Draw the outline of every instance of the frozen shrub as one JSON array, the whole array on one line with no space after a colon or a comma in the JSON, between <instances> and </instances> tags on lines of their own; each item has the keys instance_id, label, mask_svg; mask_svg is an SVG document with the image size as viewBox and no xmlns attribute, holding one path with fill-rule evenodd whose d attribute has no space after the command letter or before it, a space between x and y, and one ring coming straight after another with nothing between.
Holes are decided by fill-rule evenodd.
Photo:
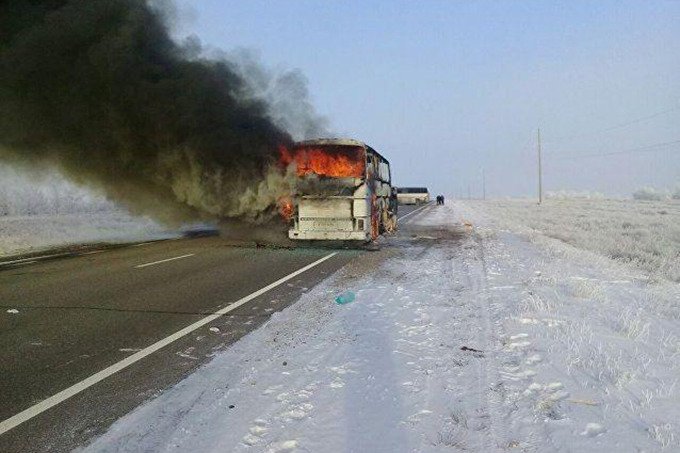
<instances>
[{"instance_id":1,"label":"frozen shrub","mask_svg":"<svg viewBox=\"0 0 680 453\"><path fill-rule=\"evenodd\" d=\"M633 198L637 200L644 200L659 201L664 198L662 193L652 187L643 187L633 192Z\"/></svg>"},{"instance_id":2,"label":"frozen shrub","mask_svg":"<svg viewBox=\"0 0 680 453\"><path fill-rule=\"evenodd\" d=\"M672 199L676 200L680 200L680 184L678 184L675 188L672 193Z\"/></svg>"},{"instance_id":3,"label":"frozen shrub","mask_svg":"<svg viewBox=\"0 0 680 453\"><path fill-rule=\"evenodd\" d=\"M545 198L550 199L564 200L571 199L604 199L605 195L599 192L587 191L580 191L562 190L557 191L548 191Z\"/></svg>"}]
</instances>

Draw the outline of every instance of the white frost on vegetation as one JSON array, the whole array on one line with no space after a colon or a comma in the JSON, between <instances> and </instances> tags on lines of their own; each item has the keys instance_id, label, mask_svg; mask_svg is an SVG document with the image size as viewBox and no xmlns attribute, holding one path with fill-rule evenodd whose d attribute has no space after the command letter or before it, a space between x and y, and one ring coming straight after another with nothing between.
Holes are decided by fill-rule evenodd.
<instances>
[{"instance_id":1,"label":"white frost on vegetation","mask_svg":"<svg viewBox=\"0 0 680 453\"><path fill-rule=\"evenodd\" d=\"M562 190L557 191L550 191L546 192L546 198L549 199L604 199L605 197L604 193L589 191L582 191Z\"/></svg>"},{"instance_id":2,"label":"white frost on vegetation","mask_svg":"<svg viewBox=\"0 0 680 453\"><path fill-rule=\"evenodd\" d=\"M637 200L660 201L666 198L666 194L652 187L647 186L637 189L633 194L633 199Z\"/></svg>"},{"instance_id":3,"label":"white frost on vegetation","mask_svg":"<svg viewBox=\"0 0 680 453\"><path fill-rule=\"evenodd\" d=\"M111 211L116 209L115 205L106 199L69 182L59 175L53 172L25 173L0 164L0 217L66 214L73 214Z\"/></svg>"},{"instance_id":4,"label":"white frost on vegetation","mask_svg":"<svg viewBox=\"0 0 680 453\"><path fill-rule=\"evenodd\" d=\"M680 184L678 184L673 190L671 196L672 199L675 200L680 200Z\"/></svg>"},{"instance_id":5,"label":"white frost on vegetation","mask_svg":"<svg viewBox=\"0 0 680 453\"><path fill-rule=\"evenodd\" d=\"M25 173L0 165L0 257L23 253L41 251L49 248L96 242L114 242L134 240L145 240L171 236L172 234L148 218L131 216L106 199L66 181L60 175L53 173Z\"/></svg>"},{"instance_id":6,"label":"white frost on vegetation","mask_svg":"<svg viewBox=\"0 0 680 453\"><path fill-rule=\"evenodd\" d=\"M560 200L550 200L539 206L535 201L517 200L461 201L461 206L466 206L477 214L482 216L496 227L519 233L548 248L558 255L570 254L575 250L559 245L555 240L618 262L631 265L643 271L652 279L663 278L680 283L680 205L679 201L613 200L564 199Z\"/></svg>"},{"instance_id":7,"label":"white frost on vegetation","mask_svg":"<svg viewBox=\"0 0 680 453\"><path fill-rule=\"evenodd\" d=\"M149 240L173 237L177 233L170 232L148 219L131 216L121 211L102 212L56 215L44 215L0 217L0 257L26 253L39 252L57 247L62 247L103 242L112 243Z\"/></svg>"}]
</instances>

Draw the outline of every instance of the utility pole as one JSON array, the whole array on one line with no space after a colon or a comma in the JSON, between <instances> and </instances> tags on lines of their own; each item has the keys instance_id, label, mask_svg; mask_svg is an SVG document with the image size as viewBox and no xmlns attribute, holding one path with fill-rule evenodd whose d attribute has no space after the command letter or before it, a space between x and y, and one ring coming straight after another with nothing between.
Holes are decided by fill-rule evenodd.
<instances>
[{"instance_id":1,"label":"utility pole","mask_svg":"<svg viewBox=\"0 0 680 453\"><path fill-rule=\"evenodd\" d=\"M486 198L486 193L485 176L485 171L486 170L482 169L482 199L485 200Z\"/></svg>"},{"instance_id":2,"label":"utility pole","mask_svg":"<svg viewBox=\"0 0 680 453\"><path fill-rule=\"evenodd\" d=\"M543 199L542 182L542 164L541 145L541 141L540 128L538 128L537 136L538 146L538 188L539 204L541 204Z\"/></svg>"},{"instance_id":3,"label":"utility pole","mask_svg":"<svg viewBox=\"0 0 680 453\"><path fill-rule=\"evenodd\" d=\"M469 183L468 182L467 191L467 199L470 200L471 198L471 188Z\"/></svg>"}]
</instances>

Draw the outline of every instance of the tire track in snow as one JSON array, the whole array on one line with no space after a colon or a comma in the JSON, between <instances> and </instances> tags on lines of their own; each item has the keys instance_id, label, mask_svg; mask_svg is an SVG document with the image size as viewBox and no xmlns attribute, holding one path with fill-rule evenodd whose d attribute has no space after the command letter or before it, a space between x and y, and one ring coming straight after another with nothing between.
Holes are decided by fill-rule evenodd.
<instances>
[{"instance_id":1,"label":"tire track in snow","mask_svg":"<svg viewBox=\"0 0 680 453\"><path fill-rule=\"evenodd\" d=\"M502 415L504 405L503 384L498 370L499 342L497 311L491 302L489 295L488 271L486 260L485 246L483 238L475 231L472 237L474 244L462 262L468 288L473 292L479 315L479 330L477 336L477 348L484 351L484 358L477 360L479 368L478 390L480 397L480 407L484 408L488 417L488 436L482 438L483 442L479 451L492 452L506 450L509 444L505 419Z\"/></svg>"}]
</instances>

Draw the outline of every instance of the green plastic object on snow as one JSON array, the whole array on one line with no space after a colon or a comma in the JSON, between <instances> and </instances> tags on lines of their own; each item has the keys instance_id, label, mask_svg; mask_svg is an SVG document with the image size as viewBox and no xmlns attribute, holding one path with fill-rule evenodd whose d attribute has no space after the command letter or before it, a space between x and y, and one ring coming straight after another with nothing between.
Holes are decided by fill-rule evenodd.
<instances>
[{"instance_id":1,"label":"green plastic object on snow","mask_svg":"<svg viewBox=\"0 0 680 453\"><path fill-rule=\"evenodd\" d=\"M355 297L354 293L350 292L351 291L347 291L342 293L335 298L335 302L340 305L342 305L350 303L354 301Z\"/></svg>"}]
</instances>

